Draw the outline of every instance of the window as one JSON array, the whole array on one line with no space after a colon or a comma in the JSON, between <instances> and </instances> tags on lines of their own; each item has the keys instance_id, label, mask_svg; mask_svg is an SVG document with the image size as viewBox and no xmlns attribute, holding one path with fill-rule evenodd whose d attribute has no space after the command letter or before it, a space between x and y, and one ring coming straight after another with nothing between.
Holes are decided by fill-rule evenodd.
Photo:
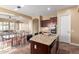
<instances>
[{"instance_id":1,"label":"window","mask_svg":"<svg viewBox=\"0 0 79 59\"><path fill-rule=\"evenodd\" d=\"M9 22L0 22L0 31L7 30L15 30L15 23L14 22L10 22L10 25Z\"/></svg>"},{"instance_id":2,"label":"window","mask_svg":"<svg viewBox=\"0 0 79 59\"><path fill-rule=\"evenodd\" d=\"M0 31L2 31L2 22L0 22Z\"/></svg>"},{"instance_id":3,"label":"window","mask_svg":"<svg viewBox=\"0 0 79 59\"><path fill-rule=\"evenodd\" d=\"M11 22L10 23L10 30L14 30L15 28L15 23Z\"/></svg>"},{"instance_id":4,"label":"window","mask_svg":"<svg viewBox=\"0 0 79 59\"><path fill-rule=\"evenodd\" d=\"M3 30L9 30L9 23L7 22L3 22L2 27Z\"/></svg>"},{"instance_id":5,"label":"window","mask_svg":"<svg viewBox=\"0 0 79 59\"><path fill-rule=\"evenodd\" d=\"M27 23L19 23L19 30L29 31L29 24Z\"/></svg>"}]
</instances>

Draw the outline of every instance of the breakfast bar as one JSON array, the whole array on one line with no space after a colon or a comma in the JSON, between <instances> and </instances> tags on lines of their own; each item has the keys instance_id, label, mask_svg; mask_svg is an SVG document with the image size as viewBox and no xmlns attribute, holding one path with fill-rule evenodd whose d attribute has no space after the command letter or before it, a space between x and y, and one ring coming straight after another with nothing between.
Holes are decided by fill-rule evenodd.
<instances>
[{"instance_id":1,"label":"breakfast bar","mask_svg":"<svg viewBox=\"0 0 79 59\"><path fill-rule=\"evenodd\" d=\"M51 49L53 54L54 52L54 54L57 53L59 43L58 36L59 35L54 34L56 35L46 35L41 34L33 36L30 40L31 42L31 47L30 45L31 49L31 53L34 54L51 54Z\"/></svg>"},{"instance_id":2,"label":"breakfast bar","mask_svg":"<svg viewBox=\"0 0 79 59\"><path fill-rule=\"evenodd\" d=\"M12 32L8 31L10 32L1 32L0 35L0 51L2 51L4 49L9 48L9 49L13 47L24 46L26 42L26 37L27 33L22 31L23 32Z\"/></svg>"}]
</instances>

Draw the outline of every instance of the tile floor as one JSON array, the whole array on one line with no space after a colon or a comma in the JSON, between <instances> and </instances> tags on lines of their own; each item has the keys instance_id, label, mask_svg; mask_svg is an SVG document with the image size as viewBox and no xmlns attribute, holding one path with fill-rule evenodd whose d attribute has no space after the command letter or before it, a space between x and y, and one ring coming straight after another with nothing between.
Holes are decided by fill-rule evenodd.
<instances>
[{"instance_id":1,"label":"tile floor","mask_svg":"<svg viewBox=\"0 0 79 59\"><path fill-rule=\"evenodd\" d=\"M79 54L79 47L78 46L74 46L66 43L60 43L59 46L58 54ZM24 46L20 46L16 48L16 47L9 49L11 50L2 54L7 54L5 53L10 54L30 54L30 43L26 42L28 43ZM51 53L52 53L52 52L51 51Z\"/></svg>"}]
</instances>

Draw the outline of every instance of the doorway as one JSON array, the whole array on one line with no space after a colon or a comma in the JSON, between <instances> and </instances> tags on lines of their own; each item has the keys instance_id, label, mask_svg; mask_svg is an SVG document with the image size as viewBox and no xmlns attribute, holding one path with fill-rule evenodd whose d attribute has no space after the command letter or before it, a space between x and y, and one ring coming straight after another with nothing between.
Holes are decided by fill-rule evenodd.
<instances>
[{"instance_id":1,"label":"doorway","mask_svg":"<svg viewBox=\"0 0 79 59\"><path fill-rule=\"evenodd\" d=\"M39 20L37 19L33 19L33 33L38 33L39 31Z\"/></svg>"},{"instance_id":2,"label":"doorway","mask_svg":"<svg viewBox=\"0 0 79 59\"><path fill-rule=\"evenodd\" d=\"M70 15L64 15L60 16L60 41L63 42L70 43L71 39L71 19Z\"/></svg>"}]
</instances>

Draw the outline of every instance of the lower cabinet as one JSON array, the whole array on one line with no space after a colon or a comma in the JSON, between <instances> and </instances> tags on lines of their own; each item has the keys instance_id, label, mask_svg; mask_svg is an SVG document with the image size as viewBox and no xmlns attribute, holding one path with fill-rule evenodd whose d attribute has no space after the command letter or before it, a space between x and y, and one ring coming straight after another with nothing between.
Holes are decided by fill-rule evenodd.
<instances>
[{"instance_id":1,"label":"lower cabinet","mask_svg":"<svg viewBox=\"0 0 79 59\"><path fill-rule=\"evenodd\" d=\"M41 54L46 53L44 54L51 53L50 48L46 45L39 43L31 41L31 53L34 54Z\"/></svg>"},{"instance_id":2,"label":"lower cabinet","mask_svg":"<svg viewBox=\"0 0 79 59\"><path fill-rule=\"evenodd\" d=\"M51 54L51 52L55 54L56 52L57 54L57 48L58 48L56 39L50 46L43 44L37 42L31 41L31 47L30 45L31 49L31 54Z\"/></svg>"}]
</instances>

